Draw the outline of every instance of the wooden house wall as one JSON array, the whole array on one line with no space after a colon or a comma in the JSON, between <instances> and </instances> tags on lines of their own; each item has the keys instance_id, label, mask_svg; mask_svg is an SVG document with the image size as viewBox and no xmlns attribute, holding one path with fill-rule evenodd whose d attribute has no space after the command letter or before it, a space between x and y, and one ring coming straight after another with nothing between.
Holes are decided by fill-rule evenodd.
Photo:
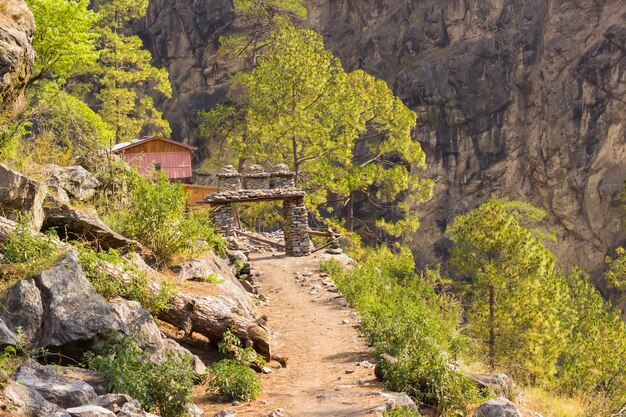
<instances>
[{"instance_id":1,"label":"wooden house wall","mask_svg":"<svg viewBox=\"0 0 626 417\"><path fill-rule=\"evenodd\" d=\"M164 141L160 140L151 140L144 143L142 143L124 150L122 152L126 154L149 153L176 152L184 152L189 153L190 151L188 148Z\"/></svg>"}]
</instances>

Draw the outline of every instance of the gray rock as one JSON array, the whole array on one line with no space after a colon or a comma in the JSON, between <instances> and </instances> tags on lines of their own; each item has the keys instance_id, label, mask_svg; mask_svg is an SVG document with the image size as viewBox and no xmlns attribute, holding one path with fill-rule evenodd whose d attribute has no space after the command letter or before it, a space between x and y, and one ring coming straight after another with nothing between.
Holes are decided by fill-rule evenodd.
<instances>
[{"instance_id":1,"label":"gray rock","mask_svg":"<svg viewBox=\"0 0 626 417\"><path fill-rule=\"evenodd\" d=\"M53 413L59 408L54 404L45 399L39 392L32 388L16 382L9 382L4 391L5 396L17 413L21 413L28 417L41 417Z\"/></svg>"},{"instance_id":2,"label":"gray rock","mask_svg":"<svg viewBox=\"0 0 626 417\"><path fill-rule=\"evenodd\" d=\"M268 417L286 417L287 415L287 414L283 408L277 408L269 413L267 416Z\"/></svg>"},{"instance_id":3,"label":"gray rock","mask_svg":"<svg viewBox=\"0 0 626 417\"><path fill-rule=\"evenodd\" d=\"M192 404L188 407L188 411L189 417L201 417L205 415L204 411L194 404Z\"/></svg>"},{"instance_id":4,"label":"gray rock","mask_svg":"<svg viewBox=\"0 0 626 417\"><path fill-rule=\"evenodd\" d=\"M43 224L44 218L43 202L47 194L47 189L46 185L38 181L32 179L10 168L3 164L0 164L0 207L4 216L12 220L16 220L19 215L27 215L31 224L35 230L39 230Z\"/></svg>"},{"instance_id":5,"label":"gray rock","mask_svg":"<svg viewBox=\"0 0 626 417\"><path fill-rule=\"evenodd\" d=\"M39 274L34 280L41 293L46 317L42 324L41 336L37 344L42 347L59 347L70 344L91 344L97 338L101 339L120 329L121 325L107 303L95 290L84 275L82 269L78 263L76 252L71 251L60 264Z\"/></svg>"},{"instance_id":6,"label":"gray rock","mask_svg":"<svg viewBox=\"0 0 626 417\"><path fill-rule=\"evenodd\" d=\"M78 165L65 167L50 165L44 169L47 176L46 182L53 187L59 188L67 193L71 197L80 201L86 200L92 197L95 193L97 188L100 184L96 177L84 168Z\"/></svg>"},{"instance_id":7,"label":"gray rock","mask_svg":"<svg viewBox=\"0 0 626 417\"><path fill-rule=\"evenodd\" d=\"M0 348L9 345L16 345L17 341L17 336L8 328L6 324L2 318L0 318Z\"/></svg>"},{"instance_id":8,"label":"gray rock","mask_svg":"<svg viewBox=\"0 0 626 417\"><path fill-rule=\"evenodd\" d=\"M152 417L153 415L142 410L140 403L136 400L132 400L132 401L125 403L122 407L121 411L117 415L117 417Z\"/></svg>"},{"instance_id":9,"label":"gray rock","mask_svg":"<svg viewBox=\"0 0 626 417\"><path fill-rule=\"evenodd\" d=\"M226 409L228 410L223 410L217 413L214 417L233 417L237 416L237 414L236 410L230 409Z\"/></svg>"},{"instance_id":10,"label":"gray rock","mask_svg":"<svg viewBox=\"0 0 626 417\"><path fill-rule=\"evenodd\" d=\"M114 412L114 413L118 413L122 409L123 405L133 400L130 396L123 394L106 394L98 397L95 402L95 405L102 407Z\"/></svg>"},{"instance_id":11,"label":"gray rock","mask_svg":"<svg viewBox=\"0 0 626 417\"><path fill-rule=\"evenodd\" d=\"M0 12L0 67L2 71L0 78L0 119L10 115L20 106L22 94L31 76L31 71L35 58L35 51L32 45L32 39L35 29L34 17L22 0L3 0Z\"/></svg>"},{"instance_id":12,"label":"gray rock","mask_svg":"<svg viewBox=\"0 0 626 417\"><path fill-rule=\"evenodd\" d=\"M72 207L62 202L52 198L48 198L45 205L44 220L42 226L42 230L46 230L55 229L59 235L72 239L85 240L96 243L99 248L104 249L108 249L127 248L136 249L140 247L138 243L115 232L110 228L97 216L81 210Z\"/></svg>"},{"instance_id":13,"label":"gray rock","mask_svg":"<svg viewBox=\"0 0 626 417\"><path fill-rule=\"evenodd\" d=\"M187 280L204 281L205 279L213 274L218 274L211 266L208 260L200 259L192 259L178 265L172 266L171 270L179 276L181 280Z\"/></svg>"},{"instance_id":14,"label":"gray rock","mask_svg":"<svg viewBox=\"0 0 626 417\"><path fill-rule=\"evenodd\" d=\"M488 373L484 374L478 374L466 375L471 379L477 383L480 388L492 390L496 395L508 396L514 393L517 389L512 379L505 374L491 374Z\"/></svg>"},{"instance_id":15,"label":"gray rock","mask_svg":"<svg viewBox=\"0 0 626 417\"><path fill-rule=\"evenodd\" d=\"M87 369L75 367L69 367L54 365L46 365L45 367L54 371L67 378L84 382L90 385L94 390L97 395L101 396L107 394L109 391L109 380L100 373Z\"/></svg>"},{"instance_id":16,"label":"gray rock","mask_svg":"<svg viewBox=\"0 0 626 417\"><path fill-rule=\"evenodd\" d=\"M60 411L52 414L47 415L46 417L72 417L71 415L65 412Z\"/></svg>"},{"instance_id":17,"label":"gray rock","mask_svg":"<svg viewBox=\"0 0 626 417\"><path fill-rule=\"evenodd\" d=\"M93 388L85 382L71 379L65 377L60 375L49 367L45 367L33 360L28 360L19 367L16 373L16 380L17 382L38 392L47 400L63 408L74 407L90 403L96 399L96 394Z\"/></svg>"},{"instance_id":18,"label":"gray rock","mask_svg":"<svg viewBox=\"0 0 626 417\"><path fill-rule=\"evenodd\" d=\"M19 281L2 297L1 304L7 308L0 310L0 314L7 326L12 332L17 333L17 329L21 328L23 342L30 346L35 344L41 328L43 314L44 310L40 292L33 279L24 279Z\"/></svg>"},{"instance_id":19,"label":"gray rock","mask_svg":"<svg viewBox=\"0 0 626 417\"><path fill-rule=\"evenodd\" d=\"M66 413L70 414L71 417L114 417L115 413L105 408L99 406L91 405L85 405L83 406L75 407L66 409Z\"/></svg>"},{"instance_id":20,"label":"gray rock","mask_svg":"<svg viewBox=\"0 0 626 417\"><path fill-rule=\"evenodd\" d=\"M153 353L152 358L157 363L164 359L167 350L171 350L190 355L192 358L192 372L197 376L203 376L206 372L206 367L199 357L196 356L173 340L164 337L150 313L142 307L140 303L119 298L110 301L111 308L118 319L122 324L121 332L130 335L140 335L139 342L141 349L150 349Z\"/></svg>"},{"instance_id":21,"label":"gray rock","mask_svg":"<svg viewBox=\"0 0 626 417\"><path fill-rule=\"evenodd\" d=\"M419 409L413 400L405 393L399 393L389 394L380 392L380 394L386 399L385 403L378 407L379 410L392 409L398 408L405 407L413 411L419 411Z\"/></svg>"},{"instance_id":22,"label":"gray rock","mask_svg":"<svg viewBox=\"0 0 626 417\"><path fill-rule=\"evenodd\" d=\"M519 411L514 404L507 399L503 397L499 397L488 401L482 404L475 413L473 417L523 417Z\"/></svg>"}]
</instances>

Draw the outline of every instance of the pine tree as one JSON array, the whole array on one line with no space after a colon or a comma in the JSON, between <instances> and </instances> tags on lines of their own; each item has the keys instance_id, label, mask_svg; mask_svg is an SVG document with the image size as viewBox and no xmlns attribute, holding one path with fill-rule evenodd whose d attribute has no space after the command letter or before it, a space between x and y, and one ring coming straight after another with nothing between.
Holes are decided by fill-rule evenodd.
<instances>
[{"instance_id":1,"label":"pine tree","mask_svg":"<svg viewBox=\"0 0 626 417\"><path fill-rule=\"evenodd\" d=\"M397 204L408 194L413 200L424 201L430 197L431 183L411 175L410 168L425 168L425 156L419 144L411 139L411 130L415 126L416 116L389 89L385 83L362 71L346 73L337 58L325 49L321 36L312 30L295 28L288 19L274 18L278 27L269 38L263 51L263 57L252 71L235 75L231 97L232 105L221 105L201 114L203 125L202 133L213 136L217 131L224 154L216 156L219 160L234 158L241 164L247 160L270 165L287 161L296 174L297 184L308 190L310 205L314 208L327 202L329 195L348 203L352 201L356 192L363 193L377 205L386 204L403 212L404 222L394 230L388 222L379 222L391 232L418 227L417 218L408 212L409 204Z\"/></svg>"}]
</instances>

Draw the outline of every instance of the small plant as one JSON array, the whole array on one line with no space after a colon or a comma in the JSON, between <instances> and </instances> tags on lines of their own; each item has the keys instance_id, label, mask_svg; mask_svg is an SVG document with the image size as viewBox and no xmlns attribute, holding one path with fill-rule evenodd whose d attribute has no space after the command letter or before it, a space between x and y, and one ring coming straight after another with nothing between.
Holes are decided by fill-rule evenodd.
<instances>
[{"instance_id":1,"label":"small plant","mask_svg":"<svg viewBox=\"0 0 626 417\"><path fill-rule=\"evenodd\" d=\"M259 396L261 392L261 387L260 380L253 370L243 363L232 359L227 359L214 363L210 368L210 377L208 385L209 390L231 401L249 401Z\"/></svg>"},{"instance_id":2,"label":"small plant","mask_svg":"<svg viewBox=\"0 0 626 417\"><path fill-rule=\"evenodd\" d=\"M400 407L396 407L383 411L383 417L421 417L421 414L417 411L415 411L405 406Z\"/></svg>"},{"instance_id":3,"label":"small plant","mask_svg":"<svg viewBox=\"0 0 626 417\"><path fill-rule=\"evenodd\" d=\"M207 283L214 284L220 284L224 282L225 281L221 278L220 278L218 274L214 272L211 273L203 278L203 281Z\"/></svg>"},{"instance_id":4,"label":"small plant","mask_svg":"<svg viewBox=\"0 0 626 417\"><path fill-rule=\"evenodd\" d=\"M39 261L51 257L56 251L52 236L34 232L29 225L28 218L24 216L19 216L16 227L7 234L6 238L0 242L0 251L3 255L3 263L15 264Z\"/></svg>"},{"instance_id":5,"label":"small plant","mask_svg":"<svg viewBox=\"0 0 626 417\"><path fill-rule=\"evenodd\" d=\"M232 329L229 329L224 332L222 341L218 343L218 348L221 353L247 366L253 366L260 368L266 365L266 360L251 347L243 348L241 346L241 340L233 333Z\"/></svg>"},{"instance_id":6,"label":"small plant","mask_svg":"<svg viewBox=\"0 0 626 417\"><path fill-rule=\"evenodd\" d=\"M90 247L79 247L79 260L85 274L98 293L108 300L116 297L120 297L139 302L154 315L168 308L169 301L176 291L172 284L165 281L161 283L160 291L155 295L149 288L149 278L146 273L135 266L121 256L119 252L113 249L97 252ZM127 280L118 277L114 277L104 271L99 263L106 262L117 266L121 268Z\"/></svg>"},{"instance_id":7,"label":"small plant","mask_svg":"<svg viewBox=\"0 0 626 417\"><path fill-rule=\"evenodd\" d=\"M97 355L89 351L85 356L85 360L90 368L106 376L110 382L110 388L111 392L125 393L137 399L144 409L159 412L162 417L180 417L187 416L187 408L191 404L194 379L191 369L191 359L188 355L173 351L167 351L164 359L159 363L154 363L138 346L136 340L132 337L124 337L118 334L110 338L106 343L101 353Z\"/></svg>"},{"instance_id":8,"label":"small plant","mask_svg":"<svg viewBox=\"0 0 626 417\"><path fill-rule=\"evenodd\" d=\"M7 346L0 354L0 389L4 386L17 367L18 362L16 358L17 354L16 349L12 346Z\"/></svg>"}]
</instances>

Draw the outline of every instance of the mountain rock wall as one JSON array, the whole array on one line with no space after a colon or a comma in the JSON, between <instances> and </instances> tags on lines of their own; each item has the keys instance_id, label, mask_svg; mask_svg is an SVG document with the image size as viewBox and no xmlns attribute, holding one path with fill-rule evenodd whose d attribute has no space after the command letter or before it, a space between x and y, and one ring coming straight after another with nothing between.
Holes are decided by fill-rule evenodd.
<instances>
[{"instance_id":1,"label":"mountain rock wall","mask_svg":"<svg viewBox=\"0 0 626 417\"><path fill-rule=\"evenodd\" d=\"M19 101L31 73L31 69L35 58L35 53L31 43L34 33L35 25L33 16L22 0L3 0L0 4L0 122L5 115L13 110Z\"/></svg>"},{"instance_id":2,"label":"mountain rock wall","mask_svg":"<svg viewBox=\"0 0 626 417\"><path fill-rule=\"evenodd\" d=\"M626 172L626 4L619 0L538 1L485 0L309 0L309 24L322 33L326 43L348 70L361 68L381 78L419 115L415 136L428 154L428 170L419 174L435 179L434 199L420 207L422 227L413 242L419 260L428 262L445 253L448 243L442 232L455 215L473 208L491 197L511 197L531 202L546 209L560 236L552 248L564 264L577 262L596 272L602 268L604 255L626 240L618 202ZM228 87L228 73L241 65L225 61L217 55L218 37L231 31L234 16L229 0L152 0L141 31L159 64L169 69L175 95L163 111L172 124L175 136L202 148L207 145L193 133L197 123L195 112L223 99Z\"/></svg>"}]
</instances>

